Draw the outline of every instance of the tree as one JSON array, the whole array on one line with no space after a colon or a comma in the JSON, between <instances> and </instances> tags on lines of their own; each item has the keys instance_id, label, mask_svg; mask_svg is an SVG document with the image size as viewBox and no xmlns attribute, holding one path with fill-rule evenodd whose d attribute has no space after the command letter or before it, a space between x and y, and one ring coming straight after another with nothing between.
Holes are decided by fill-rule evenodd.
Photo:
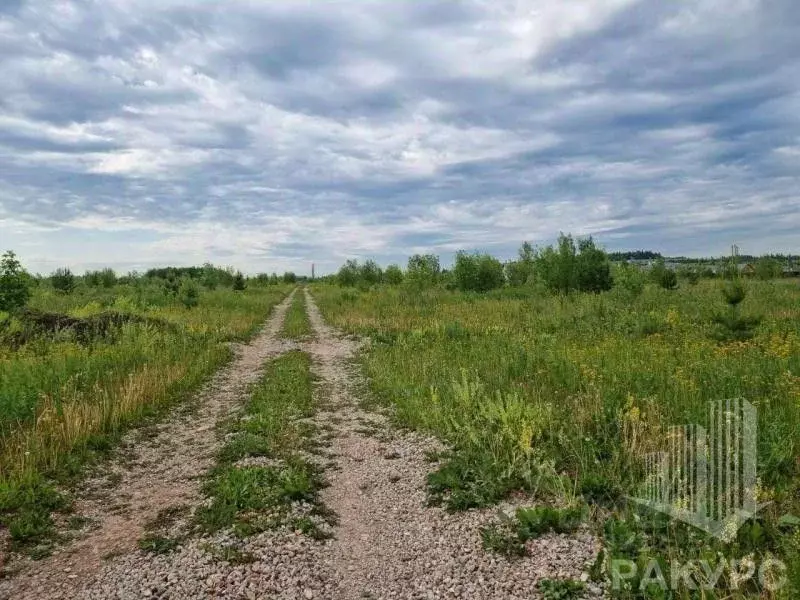
<instances>
[{"instance_id":1,"label":"tree","mask_svg":"<svg viewBox=\"0 0 800 600\"><path fill-rule=\"evenodd\" d=\"M383 274L380 268L376 262L372 260L368 260L359 268L359 278L364 282L370 285L380 283L382 279Z\"/></svg>"},{"instance_id":2,"label":"tree","mask_svg":"<svg viewBox=\"0 0 800 600\"><path fill-rule=\"evenodd\" d=\"M594 240L590 237L578 241L578 254L575 261L576 273L576 283L578 290L596 293L612 289L613 283L608 256L604 251L596 246Z\"/></svg>"},{"instance_id":3,"label":"tree","mask_svg":"<svg viewBox=\"0 0 800 600\"><path fill-rule=\"evenodd\" d=\"M233 278L232 289L235 291L242 291L246 289L246 281L241 271L237 271Z\"/></svg>"},{"instance_id":4,"label":"tree","mask_svg":"<svg viewBox=\"0 0 800 600\"><path fill-rule=\"evenodd\" d=\"M483 292L502 287L505 281L503 265L495 258L487 254L468 254L462 251L457 253L455 265L453 271L453 278L457 288L463 291L474 291Z\"/></svg>"},{"instance_id":5,"label":"tree","mask_svg":"<svg viewBox=\"0 0 800 600\"><path fill-rule=\"evenodd\" d=\"M189 278L184 278L181 284L180 291L180 299L184 306L189 309L196 307L199 302L199 291L195 282Z\"/></svg>"},{"instance_id":6,"label":"tree","mask_svg":"<svg viewBox=\"0 0 800 600\"><path fill-rule=\"evenodd\" d=\"M510 286L521 286L529 282L532 278L534 274L535 252L531 244L526 241L522 245L519 251L519 259L508 263L505 268L505 274Z\"/></svg>"},{"instance_id":7,"label":"tree","mask_svg":"<svg viewBox=\"0 0 800 600\"><path fill-rule=\"evenodd\" d=\"M0 311L10 311L24 306L30 297L30 278L23 268L20 262L18 261L14 252L9 250L5 252L0 260Z\"/></svg>"},{"instance_id":8,"label":"tree","mask_svg":"<svg viewBox=\"0 0 800 600\"><path fill-rule=\"evenodd\" d=\"M398 285L402 283L404 278L404 274L399 266L394 264L388 266L384 272L384 278L385 282L391 285Z\"/></svg>"},{"instance_id":9,"label":"tree","mask_svg":"<svg viewBox=\"0 0 800 600\"><path fill-rule=\"evenodd\" d=\"M337 274L337 281L339 285L351 287L356 285L359 278L360 268L357 261L349 258L339 270Z\"/></svg>"},{"instance_id":10,"label":"tree","mask_svg":"<svg viewBox=\"0 0 800 600\"><path fill-rule=\"evenodd\" d=\"M579 241L577 247L571 235L561 233L556 248L549 246L539 253L535 260L535 268L538 276L552 292L566 293L576 290L596 293L611 289L613 283L608 256L603 250L597 247L591 237Z\"/></svg>"},{"instance_id":11,"label":"tree","mask_svg":"<svg viewBox=\"0 0 800 600\"><path fill-rule=\"evenodd\" d=\"M296 283L297 279L297 277L295 273L286 271L283 275L283 282L288 284L292 284Z\"/></svg>"},{"instance_id":12,"label":"tree","mask_svg":"<svg viewBox=\"0 0 800 600\"><path fill-rule=\"evenodd\" d=\"M770 257L762 257L757 260L755 264L755 273L758 278L762 280L768 280L780 277L782 273L782 267L779 261Z\"/></svg>"},{"instance_id":13,"label":"tree","mask_svg":"<svg viewBox=\"0 0 800 600\"><path fill-rule=\"evenodd\" d=\"M658 259L650 271L650 276L652 281L664 289L673 290L677 288L678 284L677 274L671 269L667 268L663 259Z\"/></svg>"},{"instance_id":14,"label":"tree","mask_svg":"<svg viewBox=\"0 0 800 600\"><path fill-rule=\"evenodd\" d=\"M76 284L75 277L68 268L59 268L52 273L50 278L52 286L58 293L65 294L71 294L74 290Z\"/></svg>"},{"instance_id":15,"label":"tree","mask_svg":"<svg viewBox=\"0 0 800 600\"><path fill-rule=\"evenodd\" d=\"M638 267L629 263L621 263L617 268L614 277L615 285L626 292L632 297L636 297L640 295L644 289L646 281L646 274Z\"/></svg>"},{"instance_id":16,"label":"tree","mask_svg":"<svg viewBox=\"0 0 800 600\"><path fill-rule=\"evenodd\" d=\"M416 254L409 258L406 275L406 281L418 287L426 287L434 285L438 280L441 272L439 260L438 256L431 254Z\"/></svg>"},{"instance_id":17,"label":"tree","mask_svg":"<svg viewBox=\"0 0 800 600\"><path fill-rule=\"evenodd\" d=\"M712 336L720 342L741 341L753 338L754 330L761 322L761 318L756 316L745 316L741 314L740 307L746 296L746 290L743 284L738 278L724 284L722 288L722 295L728 307L727 312L715 314L712 319L715 324L715 328L712 332Z\"/></svg>"}]
</instances>

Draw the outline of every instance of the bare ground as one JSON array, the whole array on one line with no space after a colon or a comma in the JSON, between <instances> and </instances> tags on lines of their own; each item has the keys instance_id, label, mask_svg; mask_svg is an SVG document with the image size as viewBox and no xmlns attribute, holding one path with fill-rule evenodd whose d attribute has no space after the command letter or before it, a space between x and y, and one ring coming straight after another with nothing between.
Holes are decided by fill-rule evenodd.
<instances>
[{"instance_id":1,"label":"bare ground","mask_svg":"<svg viewBox=\"0 0 800 600\"><path fill-rule=\"evenodd\" d=\"M160 556L135 549L146 523L167 505L200 504L197 478L207 470L219 442L214 434L214 424L243 402L247 384L258 377L265 359L298 345L276 339L290 298L277 309L265 331L249 345L241 349L235 362L220 373L203 393L199 415L174 419L162 426L157 436L139 448L135 464L118 466L123 478L113 495L129 495L129 510L121 517L110 513L106 504L95 501L101 527L68 551L28 568L21 577L0 583L0 598L156 598L178 600L194 598L264 599L414 599L443 598L516 599L540 597L535 586L542 577L582 579L597 550L597 541L586 532L570 536L547 536L528 542L531 556L512 560L488 554L481 547L479 528L495 518L496 509L453 514L426 505L425 478L435 466L428 459L429 451L442 449L435 440L395 429L384 416L362 410L357 400L358 375L352 360L361 342L339 334L325 324L312 298L305 289L307 310L315 333L313 340L298 343L300 348L310 353L319 380L316 392L321 409L314 418L328 447L320 462L327 462L326 476L329 485L323 492L323 501L339 516L332 540L315 541L296 531L281 529L239 540L227 533L187 540L173 552ZM252 559L244 564L233 564L214 555L213 548L232 547ZM590 585L586 596L599 596L603 590Z\"/></svg>"}]
</instances>

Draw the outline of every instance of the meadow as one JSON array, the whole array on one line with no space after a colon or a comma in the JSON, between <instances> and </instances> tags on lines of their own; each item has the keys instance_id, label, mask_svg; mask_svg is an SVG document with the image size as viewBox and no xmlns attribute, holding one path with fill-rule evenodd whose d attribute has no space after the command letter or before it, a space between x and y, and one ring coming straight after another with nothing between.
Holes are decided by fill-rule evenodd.
<instances>
[{"instance_id":1,"label":"meadow","mask_svg":"<svg viewBox=\"0 0 800 600\"><path fill-rule=\"evenodd\" d=\"M451 445L443 466L429 475L429 498L453 511L491 505L520 493L542 504L564 507L584 506L606 546L605 556L642 560L655 554L662 560L727 556L778 557L786 563L794 590L800 590L800 359L800 288L796 279L768 281L744 280L745 298L737 307L739 321L757 324L750 335L719 339L719 315L726 310L723 280L703 280L669 289L649 283L637 294L619 286L603 293L548 293L533 287L506 287L483 294L412 285L313 285L312 290L326 319L337 328L372 339L360 359L375 401L387 408L398 424L436 435ZM637 494L643 474L643 455L661 450L669 426L707 423L709 403L740 396L758 408L758 501L770 503L726 545L690 528L632 508L624 496ZM620 597L662 597L660 589L640 596L634 588ZM772 598L761 585L746 592ZM707 591L691 597L724 598ZM495 531L486 537L496 545Z\"/></svg>"},{"instance_id":2,"label":"meadow","mask_svg":"<svg viewBox=\"0 0 800 600\"><path fill-rule=\"evenodd\" d=\"M291 289L289 285L249 286L244 291L215 285L202 288L187 280L141 278L104 285L91 285L87 278L75 278L66 292L45 280L36 284L23 312L0 313L0 524L8 528L14 547L35 545L47 539L53 532L52 511L68 509L69 501L58 489L85 472L85 466L107 453L125 430L159 414L177 402L185 399L231 357L230 342L247 339L262 325L271 310Z\"/></svg>"}]
</instances>

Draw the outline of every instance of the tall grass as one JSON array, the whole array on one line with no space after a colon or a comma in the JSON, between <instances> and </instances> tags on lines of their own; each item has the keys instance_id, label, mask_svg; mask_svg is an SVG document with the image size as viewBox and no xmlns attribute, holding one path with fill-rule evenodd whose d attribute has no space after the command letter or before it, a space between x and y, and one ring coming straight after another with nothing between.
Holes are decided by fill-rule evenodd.
<instances>
[{"instance_id":1,"label":"tall grass","mask_svg":"<svg viewBox=\"0 0 800 600\"><path fill-rule=\"evenodd\" d=\"M312 329L310 321L305 308L305 295L302 290L298 290L294 297L291 305L287 311L281 335L286 338L298 340L312 335Z\"/></svg>"},{"instance_id":2,"label":"tall grass","mask_svg":"<svg viewBox=\"0 0 800 600\"><path fill-rule=\"evenodd\" d=\"M176 302L165 302L159 305L142 305L133 298L125 285L92 295L88 292L59 297L41 289L30 301L34 308L65 312L75 316L87 316L111 307L119 311L141 314L175 326L165 327L149 324L128 323L113 337L81 343L67 332L39 336L14 349L0 345L0 524L9 527L16 542L32 543L41 541L51 532L50 504L38 501L53 496L50 480L60 480L80 473L83 464L107 450L127 427L185 397L231 356L226 342L247 338L262 324L273 306L286 294L287 288L273 288L237 293L222 290L202 293L198 307L189 310Z\"/></svg>"}]
</instances>

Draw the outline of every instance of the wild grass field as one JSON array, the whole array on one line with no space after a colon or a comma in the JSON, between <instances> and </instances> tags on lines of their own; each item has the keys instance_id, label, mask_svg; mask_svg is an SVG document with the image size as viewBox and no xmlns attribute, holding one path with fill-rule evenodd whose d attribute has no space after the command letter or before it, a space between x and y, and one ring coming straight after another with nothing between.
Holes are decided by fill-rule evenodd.
<instances>
[{"instance_id":1,"label":"wild grass field","mask_svg":"<svg viewBox=\"0 0 800 600\"><path fill-rule=\"evenodd\" d=\"M775 555L786 563L793 588L800 591L800 371L800 287L797 280L743 281L746 297L737 307L739 322L758 323L749 336L719 337L720 314L725 314L724 280L703 281L670 289L648 284L637 296L620 287L604 293L551 294L527 288L504 288L483 294L409 285L313 286L313 292L326 319L335 326L373 340L360 359L374 395L401 425L435 434L453 447L443 467L429 475L429 497L455 511L492 504L523 492L541 503L564 507L587 506L592 525L603 536L607 556L641 560L654 554L662 560L730 556L764 559ZM741 396L758 408L758 502L768 503L728 546L690 528L629 507L625 495L637 495L645 454L661 450L670 425L706 424L710 402ZM738 592L772 597L766 588L759 586ZM620 596L662 598L660 589L642 597L634 590ZM704 592L704 598L724 598L730 592Z\"/></svg>"},{"instance_id":2,"label":"wild grass field","mask_svg":"<svg viewBox=\"0 0 800 600\"><path fill-rule=\"evenodd\" d=\"M247 339L263 323L272 308L292 289L288 285L254 286L236 291L229 286L201 288L193 283L154 278L92 286L87 280L73 279L68 290L58 289L46 281L36 285L24 311L0 314L0 525L6 526L15 545L39 543L52 532L51 510L68 507L68 502L52 485L82 474L84 465L109 449L126 428L186 397L232 356L227 342Z\"/></svg>"}]
</instances>

